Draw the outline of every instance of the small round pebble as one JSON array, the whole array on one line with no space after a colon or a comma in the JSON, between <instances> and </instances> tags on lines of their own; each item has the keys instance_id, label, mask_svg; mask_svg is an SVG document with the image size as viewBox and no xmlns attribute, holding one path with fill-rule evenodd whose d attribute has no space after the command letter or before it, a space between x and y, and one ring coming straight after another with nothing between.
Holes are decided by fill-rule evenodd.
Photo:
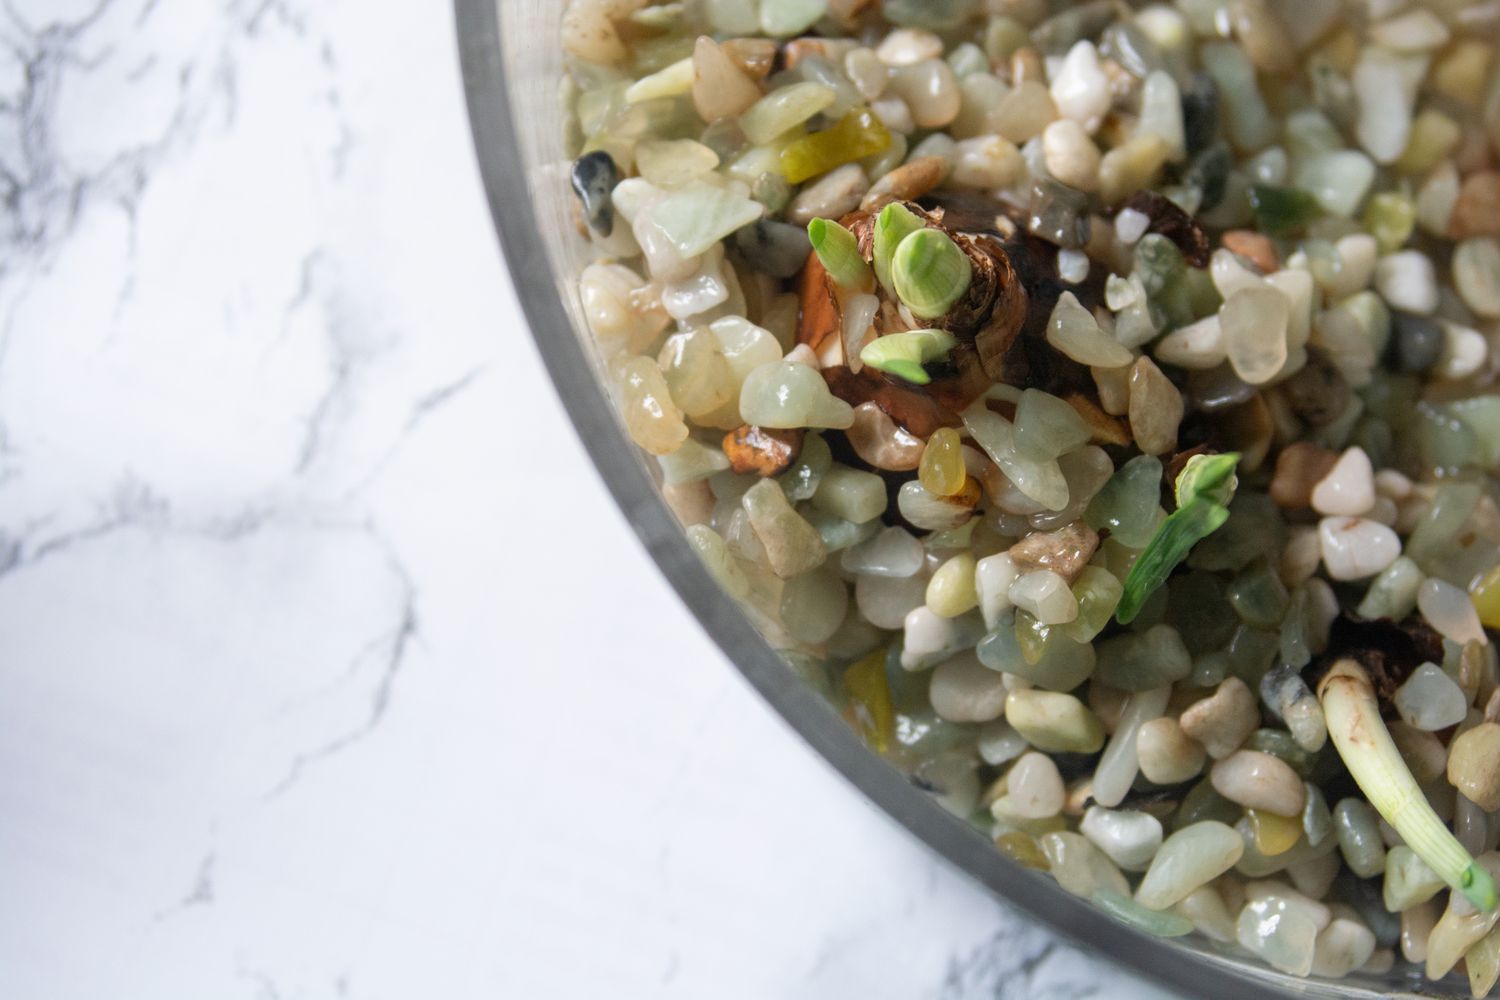
<instances>
[{"instance_id":1,"label":"small round pebble","mask_svg":"<svg viewBox=\"0 0 1500 1000\"><path fill-rule=\"evenodd\" d=\"M1278 757L1255 750L1240 750L1215 764L1210 773L1212 787L1226 798L1249 808L1259 809L1281 816L1298 816L1306 802L1306 790L1301 780L1293 769Z\"/></svg>"},{"instance_id":2,"label":"small round pebble","mask_svg":"<svg viewBox=\"0 0 1500 1000\"><path fill-rule=\"evenodd\" d=\"M1078 830L1096 847L1126 871L1144 871L1163 843L1163 831L1160 821L1149 813L1136 810L1115 810L1092 805L1085 813Z\"/></svg>"},{"instance_id":3,"label":"small round pebble","mask_svg":"<svg viewBox=\"0 0 1500 1000\"><path fill-rule=\"evenodd\" d=\"M971 652L959 655L939 665L933 672L929 685L929 699L936 714L941 718L958 723L981 723L999 719L1003 714L1008 691L1005 686L1003 675L983 666Z\"/></svg>"},{"instance_id":4,"label":"small round pebble","mask_svg":"<svg viewBox=\"0 0 1500 1000\"><path fill-rule=\"evenodd\" d=\"M1336 580L1354 580L1367 578L1389 566L1401 553L1401 541L1393 529L1376 521L1358 517L1328 517L1319 522L1319 537L1324 564L1330 576Z\"/></svg>"},{"instance_id":5,"label":"small round pebble","mask_svg":"<svg viewBox=\"0 0 1500 1000\"><path fill-rule=\"evenodd\" d=\"M1012 811L1026 819L1043 819L1055 816L1062 811L1066 796L1066 788L1057 766L1049 756L1035 752L1027 752L1018 759L1006 775L1006 791Z\"/></svg>"},{"instance_id":6,"label":"small round pebble","mask_svg":"<svg viewBox=\"0 0 1500 1000\"><path fill-rule=\"evenodd\" d=\"M1174 833L1161 844L1136 893L1136 901L1151 909L1163 909L1179 902L1195 890L1228 871L1243 856L1244 844L1236 830L1220 822L1208 820L1188 825Z\"/></svg>"},{"instance_id":7,"label":"small round pebble","mask_svg":"<svg viewBox=\"0 0 1500 1000\"><path fill-rule=\"evenodd\" d=\"M1486 721L1458 735L1450 748L1446 769L1449 782L1467 798L1488 812L1500 809L1500 768L1495 765L1500 759L1500 724Z\"/></svg>"},{"instance_id":8,"label":"small round pebble","mask_svg":"<svg viewBox=\"0 0 1500 1000\"><path fill-rule=\"evenodd\" d=\"M1257 698L1239 677L1229 677L1220 683L1212 696L1196 702L1183 712L1179 723L1184 733L1204 746L1208 754L1216 760L1221 759L1236 751L1260 724L1260 713Z\"/></svg>"},{"instance_id":9,"label":"small round pebble","mask_svg":"<svg viewBox=\"0 0 1500 1000\"><path fill-rule=\"evenodd\" d=\"M1417 606L1427 622L1447 639L1460 643L1475 641L1483 644L1488 641L1473 603L1465 591L1443 580L1431 578L1422 583L1417 593Z\"/></svg>"},{"instance_id":10,"label":"small round pebble","mask_svg":"<svg viewBox=\"0 0 1500 1000\"><path fill-rule=\"evenodd\" d=\"M1161 785L1174 785L1188 780L1200 773L1205 762L1206 752L1203 746L1184 733L1178 720L1170 717L1163 717L1144 722L1137 735L1137 756L1141 772L1149 781Z\"/></svg>"},{"instance_id":11,"label":"small round pebble","mask_svg":"<svg viewBox=\"0 0 1500 1000\"><path fill-rule=\"evenodd\" d=\"M1375 501L1373 466L1367 454L1361 447L1351 447L1344 452L1330 470L1313 488L1310 497L1311 507L1321 515L1358 517L1369 512Z\"/></svg>"},{"instance_id":12,"label":"small round pebble","mask_svg":"<svg viewBox=\"0 0 1500 1000\"><path fill-rule=\"evenodd\" d=\"M1376 288L1392 308L1422 315L1429 315L1436 309L1438 302L1438 287L1433 263L1425 253L1413 250L1394 253L1383 258L1376 264L1375 279Z\"/></svg>"},{"instance_id":13,"label":"small round pebble","mask_svg":"<svg viewBox=\"0 0 1500 1000\"><path fill-rule=\"evenodd\" d=\"M1429 662L1420 665L1396 691L1393 698L1394 705L1403 720L1417 729L1432 731L1443 729L1463 721L1468 710L1468 700L1457 684L1437 665Z\"/></svg>"}]
</instances>

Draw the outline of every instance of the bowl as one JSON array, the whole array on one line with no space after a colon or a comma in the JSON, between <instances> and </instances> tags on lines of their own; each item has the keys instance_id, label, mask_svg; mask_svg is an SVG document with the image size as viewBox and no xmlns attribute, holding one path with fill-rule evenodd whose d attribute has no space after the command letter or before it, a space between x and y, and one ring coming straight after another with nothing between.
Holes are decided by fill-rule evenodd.
<instances>
[{"instance_id":1,"label":"bowl","mask_svg":"<svg viewBox=\"0 0 1500 1000\"><path fill-rule=\"evenodd\" d=\"M661 571L727 657L798 734L865 795L931 849L1014 908L1096 955L1191 998L1348 998L1468 996L1456 981L1430 985L1408 970L1331 982L1299 979L1215 951L1195 938L1167 941L1136 932L1061 889L1056 883L1003 857L979 831L946 812L904 776L868 749L824 697L782 660L701 565L659 491L655 478L618 420L582 318L575 279L587 262L585 242L576 236L562 121L560 21L565 5L561 0L455 0L458 40L472 132L490 208L518 296L538 348L568 412L599 473Z\"/></svg>"}]
</instances>

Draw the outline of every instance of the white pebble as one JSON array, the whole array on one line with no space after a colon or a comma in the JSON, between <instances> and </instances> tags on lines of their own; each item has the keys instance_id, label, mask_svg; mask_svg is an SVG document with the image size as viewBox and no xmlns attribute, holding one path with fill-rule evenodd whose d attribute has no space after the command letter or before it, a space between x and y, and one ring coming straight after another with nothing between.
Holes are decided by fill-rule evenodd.
<instances>
[{"instance_id":1,"label":"white pebble","mask_svg":"<svg viewBox=\"0 0 1500 1000\"><path fill-rule=\"evenodd\" d=\"M1020 575L1009 587L1009 598L1014 605L1031 613L1044 625L1066 624L1076 619L1078 612L1077 602L1066 580L1059 574L1050 570L1037 570Z\"/></svg>"},{"instance_id":2,"label":"white pebble","mask_svg":"<svg viewBox=\"0 0 1500 1000\"><path fill-rule=\"evenodd\" d=\"M1007 774L1006 791L1012 813L1030 819L1045 819L1060 814L1066 800L1066 788L1057 766L1049 756L1034 751L1023 754Z\"/></svg>"},{"instance_id":3,"label":"white pebble","mask_svg":"<svg viewBox=\"0 0 1500 1000\"><path fill-rule=\"evenodd\" d=\"M1141 883L1136 896L1137 902L1151 909L1162 909L1176 904L1196 889L1221 875L1238 862L1243 853L1244 843L1234 829L1220 822L1208 820L1191 824L1174 833L1162 844Z\"/></svg>"},{"instance_id":4,"label":"white pebble","mask_svg":"<svg viewBox=\"0 0 1500 1000\"><path fill-rule=\"evenodd\" d=\"M1405 149L1411 132L1413 94L1406 81L1401 57L1385 50L1372 46L1364 49L1353 73L1352 83L1359 108L1356 133L1361 145L1378 163L1389 164L1396 160Z\"/></svg>"},{"instance_id":5,"label":"white pebble","mask_svg":"<svg viewBox=\"0 0 1500 1000\"><path fill-rule=\"evenodd\" d=\"M1319 522L1319 537L1324 564L1330 576L1336 580L1354 580L1366 578L1384 569L1401 554L1401 542L1394 530L1373 520L1356 517L1328 517Z\"/></svg>"},{"instance_id":6,"label":"white pebble","mask_svg":"<svg viewBox=\"0 0 1500 1000\"><path fill-rule=\"evenodd\" d=\"M1063 60L1058 71L1052 78L1050 93L1059 114L1078 122L1091 131L1096 130L1111 105L1109 81L1100 64L1095 46L1086 39L1074 44Z\"/></svg>"},{"instance_id":7,"label":"white pebble","mask_svg":"<svg viewBox=\"0 0 1500 1000\"><path fill-rule=\"evenodd\" d=\"M1223 330L1219 315L1215 313L1172 332L1159 340L1153 350L1157 359L1162 362L1193 370L1207 370L1218 367L1227 357Z\"/></svg>"},{"instance_id":8,"label":"white pebble","mask_svg":"<svg viewBox=\"0 0 1500 1000\"><path fill-rule=\"evenodd\" d=\"M1132 208L1127 208L1120 211L1115 218L1115 226L1116 236L1122 244L1129 246L1138 242L1150 226L1150 218L1144 213Z\"/></svg>"},{"instance_id":9,"label":"white pebble","mask_svg":"<svg viewBox=\"0 0 1500 1000\"><path fill-rule=\"evenodd\" d=\"M921 671L937 664L967 646L971 646L981 637L975 620L969 617L943 618L924 605L909 612L903 622L904 633L901 660L902 667L909 671Z\"/></svg>"},{"instance_id":10,"label":"white pebble","mask_svg":"<svg viewBox=\"0 0 1500 1000\"><path fill-rule=\"evenodd\" d=\"M929 700L935 713L941 718L958 723L981 723L999 719L1003 714L1007 693L1003 675L984 666L970 650L941 663L933 672L929 686Z\"/></svg>"},{"instance_id":11,"label":"white pebble","mask_svg":"<svg viewBox=\"0 0 1500 1000\"><path fill-rule=\"evenodd\" d=\"M1375 268L1375 282L1377 290L1393 308L1423 315L1431 314L1438 305L1438 287L1433 263L1427 255L1419 251L1399 251L1380 259Z\"/></svg>"},{"instance_id":12,"label":"white pebble","mask_svg":"<svg viewBox=\"0 0 1500 1000\"><path fill-rule=\"evenodd\" d=\"M925 551L920 541L903 528L892 526L845 551L841 560L845 572L885 577L904 578L913 576L921 570L925 559Z\"/></svg>"},{"instance_id":13,"label":"white pebble","mask_svg":"<svg viewBox=\"0 0 1500 1000\"><path fill-rule=\"evenodd\" d=\"M1062 249L1057 256L1057 265L1059 280L1067 284L1077 285L1087 280L1090 270L1090 261L1088 257L1082 250L1072 249Z\"/></svg>"},{"instance_id":14,"label":"white pebble","mask_svg":"<svg viewBox=\"0 0 1500 1000\"><path fill-rule=\"evenodd\" d=\"M1315 485L1311 494L1311 504L1314 510L1326 516L1343 516L1356 517L1369 513L1375 501L1373 466L1366 452L1361 447L1351 447L1345 451L1328 473Z\"/></svg>"},{"instance_id":15,"label":"white pebble","mask_svg":"<svg viewBox=\"0 0 1500 1000\"><path fill-rule=\"evenodd\" d=\"M1163 831L1160 821L1148 813L1135 810L1114 810L1092 805L1085 813L1078 830L1095 846L1120 867L1128 871L1144 871L1163 843Z\"/></svg>"},{"instance_id":16,"label":"white pebble","mask_svg":"<svg viewBox=\"0 0 1500 1000\"><path fill-rule=\"evenodd\" d=\"M1009 595L1009 589L1019 576L1019 571L1013 559L1007 551L978 560L976 564L976 590L980 603L980 610L987 628L994 629L1003 613L1015 606Z\"/></svg>"},{"instance_id":17,"label":"white pebble","mask_svg":"<svg viewBox=\"0 0 1500 1000\"><path fill-rule=\"evenodd\" d=\"M902 28L890 32L881 43L876 51L881 61L890 66L906 66L942 56L944 43L940 37L929 31L911 28Z\"/></svg>"},{"instance_id":18,"label":"white pebble","mask_svg":"<svg viewBox=\"0 0 1500 1000\"><path fill-rule=\"evenodd\" d=\"M1368 233L1354 233L1339 239L1335 245L1339 256L1340 266L1334 282L1327 290L1334 298L1343 298L1367 288L1373 277L1378 255L1378 241Z\"/></svg>"},{"instance_id":19,"label":"white pebble","mask_svg":"<svg viewBox=\"0 0 1500 1000\"><path fill-rule=\"evenodd\" d=\"M1483 367L1488 355L1488 343L1484 335L1473 329L1453 322L1443 321L1444 342L1442 352L1432 372L1442 378L1457 380L1466 378L1476 373Z\"/></svg>"},{"instance_id":20,"label":"white pebble","mask_svg":"<svg viewBox=\"0 0 1500 1000\"><path fill-rule=\"evenodd\" d=\"M1246 904L1237 921L1237 940L1241 946L1281 971L1298 976L1308 976L1313 964L1318 928L1314 920L1299 908L1290 906L1277 896L1267 896Z\"/></svg>"},{"instance_id":21,"label":"white pebble","mask_svg":"<svg viewBox=\"0 0 1500 1000\"><path fill-rule=\"evenodd\" d=\"M1430 578L1423 582L1417 593L1417 606L1422 615L1432 627L1448 639L1460 643L1476 641L1484 645L1488 641L1473 603L1463 590L1440 579Z\"/></svg>"},{"instance_id":22,"label":"white pebble","mask_svg":"<svg viewBox=\"0 0 1500 1000\"><path fill-rule=\"evenodd\" d=\"M1444 23L1431 11L1420 8L1373 25L1369 32L1371 41L1394 51L1409 52L1422 52L1438 49L1446 45L1450 37L1450 32Z\"/></svg>"},{"instance_id":23,"label":"white pebble","mask_svg":"<svg viewBox=\"0 0 1500 1000\"><path fill-rule=\"evenodd\" d=\"M1029 745L1024 737L1019 733L1004 718L998 718L981 727L978 734L977 750L981 759L987 764L995 766L1017 758L1029 749Z\"/></svg>"},{"instance_id":24,"label":"white pebble","mask_svg":"<svg viewBox=\"0 0 1500 1000\"><path fill-rule=\"evenodd\" d=\"M1394 704L1402 719L1413 727L1426 731L1436 731L1463 721L1468 710L1468 700L1455 682L1438 666L1429 662L1418 667L1396 691L1393 698Z\"/></svg>"},{"instance_id":25,"label":"white pebble","mask_svg":"<svg viewBox=\"0 0 1500 1000\"><path fill-rule=\"evenodd\" d=\"M1042 133L1042 149L1047 171L1061 183L1082 191L1092 191L1097 187L1101 153L1080 123L1070 118L1062 118L1049 124Z\"/></svg>"},{"instance_id":26,"label":"white pebble","mask_svg":"<svg viewBox=\"0 0 1500 1000\"><path fill-rule=\"evenodd\" d=\"M1252 750L1239 750L1215 764L1209 773L1213 789L1226 798L1241 805L1287 817L1300 815L1306 800L1306 789L1300 778L1288 764L1271 754Z\"/></svg>"},{"instance_id":27,"label":"white pebble","mask_svg":"<svg viewBox=\"0 0 1500 1000\"><path fill-rule=\"evenodd\" d=\"M1374 933L1363 924L1353 919L1342 917L1331 920L1330 925L1319 933L1316 941L1311 974L1336 980L1365 965L1375 951L1376 940Z\"/></svg>"}]
</instances>

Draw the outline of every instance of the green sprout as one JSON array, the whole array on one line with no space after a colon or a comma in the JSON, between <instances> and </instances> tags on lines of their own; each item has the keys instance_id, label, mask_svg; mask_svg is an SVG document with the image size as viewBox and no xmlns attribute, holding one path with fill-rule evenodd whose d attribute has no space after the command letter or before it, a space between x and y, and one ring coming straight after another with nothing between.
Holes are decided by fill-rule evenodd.
<instances>
[{"instance_id":1,"label":"green sprout","mask_svg":"<svg viewBox=\"0 0 1500 1000\"><path fill-rule=\"evenodd\" d=\"M938 229L925 228L907 236L898 247L891 265L891 278L898 298L920 319L934 319L944 316L966 294L972 279L972 265L968 257L949 235Z\"/></svg>"},{"instance_id":2,"label":"green sprout","mask_svg":"<svg viewBox=\"0 0 1500 1000\"><path fill-rule=\"evenodd\" d=\"M850 290L863 291L871 286L871 269L860 253L857 238L844 226L826 219L819 218L811 221L808 226L808 235L814 251L830 277L839 285Z\"/></svg>"},{"instance_id":3,"label":"green sprout","mask_svg":"<svg viewBox=\"0 0 1500 1000\"><path fill-rule=\"evenodd\" d=\"M1481 912L1491 912L1498 902L1494 879L1486 869L1478 864L1438 817L1401 756L1383 720L1372 683L1365 669L1352 658L1337 661L1318 684L1318 696L1324 712L1329 736L1355 782L1379 814L1397 831L1408 846L1440 877Z\"/></svg>"},{"instance_id":4,"label":"green sprout","mask_svg":"<svg viewBox=\"0 0 1500 1000\"><path fill-rule=\"evenodd\" d=\"M922 366L946 359L957 342L953 335L944 330L917 330L884 335L874 340L861 351L860 358L864 365L898 377L917 385L929 385L931 378Z\"/></svg>"},{"instance_id":5,"label":"green sprout","mask_svg":"<svg viewBox=\"0 0 1500 1000\"><path fill-rule=\"evenodd\" d=\"M900 202L888 204L879 214L874 225L873 246L873 261L876 277L882 287L892 294L896 294L891 278L891 265L898 247L906 237L927 227L925 221Z\"/></svg>"},{"instance_id":6,"label":"green sprout","mask_svg":"<svg viewBox=\"0 0 1500 1000\"><path fill-rule=\"evenodd\" d=\"M1229 518L1228 504L1237 488L1235 469L1240 458L1237 452L1215 455L1196 455L1191 457L1173 485L1179 508L1163 522L1134 563L1124 583L1122 596L1116 610L1116 618L1122 625L1133 621L1149 597L1165 582L1177 565L1186 559L1193 546L1220 528Z\"/></svg>"}]
</instances>

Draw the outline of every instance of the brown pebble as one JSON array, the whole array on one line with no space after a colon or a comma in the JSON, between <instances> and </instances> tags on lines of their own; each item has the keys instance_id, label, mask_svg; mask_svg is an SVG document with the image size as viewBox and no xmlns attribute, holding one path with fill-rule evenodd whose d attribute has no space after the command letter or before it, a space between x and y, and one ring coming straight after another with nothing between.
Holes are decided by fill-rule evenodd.
<instances>
[{"instance_id":1,"label":"brown pebble","mask_svg":"<svg viewBox=\"0 0 1500 1000\"><path fill-rule=\"evenodd\" d=\"M1076 521L1050 532L1034 532L1018 542L1009 549L1009 554L1021 573L1039 569L1051 570L1071 583L1093 555L1099 544L1098 534L1081 521Z\"/></svg>"},{"instance_id":2,"label":"brown pebble","mask_svg":"<svg viewBox=\"0 0 1500 1000\"><path fill-rule=\"evenodd\" d=\"M1500 236L1500 171L1488 170L1470 174L1463 181L1450 223L1451 234L1454 239L1463 239L1475 236L1490 235Z\"/></svg>"},{"instance_id":3,"label":"brown pebble","mask_svg":"<svg viewBox=\"0 0 1500 1000\"><path fill-rule=\"evenodd\" d=\"M1033 81L1042 84L1046 83L1044 64L1039 51L1029 46L1017 49L1011 56L1011 85L1015 87L1026 81Z\"/></svg>"},{"instance_id":4,"label":"brown pebble","mask_svg":"<svg viewBox=\"0 0 1500 1000\"><path fill-rule=\"evenodd\" d=\"M1274 475L1268 492L1276 505L1286 510L1300 510L1309 508L1312 489L1332 468L1339 458L1338 453L1310 442L1296 442L1283 449L1278 455Z\"/></svg>"},{"instance_id":5,"label":"brown pebble","mask_svg":"<svg viewBox=\"0 0 1500 1000\"><path fill-rule=\"evenodd\" d=\"M721 47L726 55L748 76L756 80L764 79L774 67L777 49L776 44L769 39L751 38L732 38L721 43Z\"/></svg>"},{"instance_id":6,"label":"brown pebble","mask_svg":"<svg viewBox=\"0 0 1500 1000\"><path fill-rule=\"evenodd\" d=\"M1450 749L1447 765L1448 779L1458 791L1486 811L1500 810L1500 723L1484 722L1456 737Z\"/></svg>"},{"instance_id":7,"label":"brown pebble","mask_svg":"<svg viewBox=\"0 0 1500 1000\"><path fill-rule=\"evenodd\" d=\"M1270 238L1258 232L1240 229L1227 231L1221 237L1222 245L1234 253L1250 261L1264 274L1272 273L1280 269L1280 263L1274 243Z\"/></svg>"},{"instance_id":8,"label":"brown pebble","mask_svg":"<svg viewBox=\"0 0 1500 1000\"><path fill-rule=\"evenodd\" d=\"M918 468L926 446L924 441L899 426L875 402L866 402L854 408L854 422L846 432L849 443L859 457L877 469L889 471L912 471Z\"/></svg>"},{"instance_id":9,"label":"brown pebble","mask_svg":"<svg viewBox=\"0 0 1500 1000\"><path fill-rule=\"evenodd\" d=\"M740 474L754 473L762 477L777 475L789 468L800 451L805 432L801 429L780 430L763 428L752 425L743 425L725 435L722 446L734 472Z\"/></svg>"},{"instance_id":10,"label":"brown pebble","mask_svg":"<svg viewBox=\"0 0 1500 1000\"><path fill-rule=\"evenodd\" d=\"M1345 412L1351 396L1350 387L1339 370L1320 351L1309 350L1307 364L1280 385L1280 390L1294 415L1310 426L1321 427L1331 423Z\"/></svg>"},{"instance_id":11,"label":"brown pebble","mask_svg":"<svg viewBox=\"0 0 1500 1000\"><path fill-rule=\"evenodd\" d=\"M1128 415L1130 428L1138 447L1146 454L1158 455L1170 452L1176 447L1179 429L1184 413L1184 404L1180 392L1148 356L1143 355L1135 361L1130 371Z\"/></svg>"},{"instance_id":12,"label":"brown pebble","mask_svg":"<svg viewBox=\"0 0 1500 1000\"><path fill-rule=\"evenodd\" d=\"M866 212L877 212L889 204L899 201L915 201L939 186L946 178L950 168L947 159L937 156L927 156L914 159L891 171L874 184L861 203L860 210Z\"/></svg>"}]
</instances>

